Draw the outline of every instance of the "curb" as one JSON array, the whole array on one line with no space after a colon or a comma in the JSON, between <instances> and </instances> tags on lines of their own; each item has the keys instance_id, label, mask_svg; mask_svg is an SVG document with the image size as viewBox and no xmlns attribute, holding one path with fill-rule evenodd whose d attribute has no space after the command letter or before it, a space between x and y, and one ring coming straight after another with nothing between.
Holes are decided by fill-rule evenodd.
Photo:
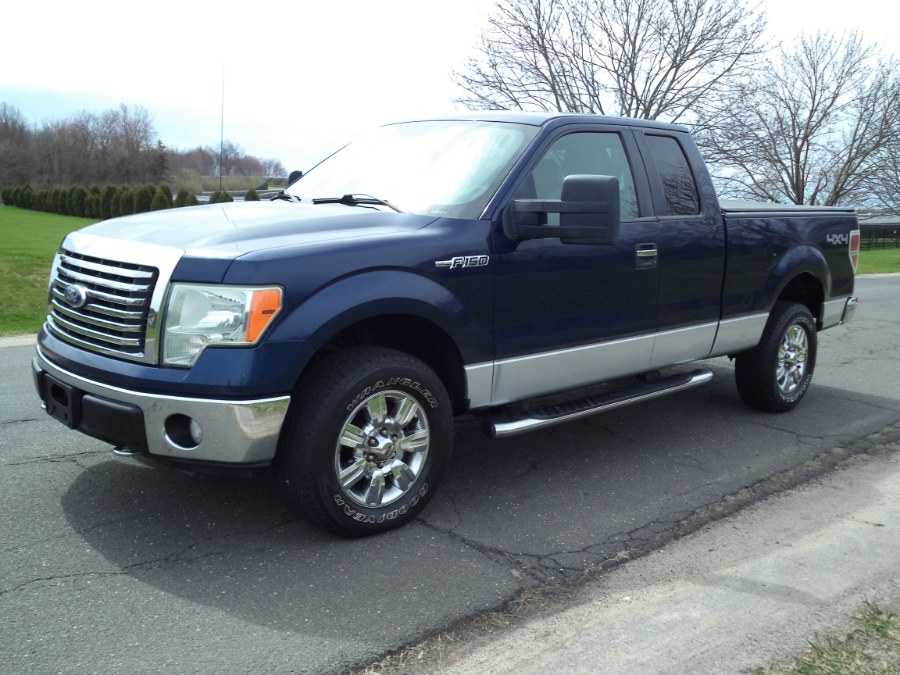
<instances>
[{"instance_id":1,"label":"curb","mask_svg":"<svg viewBox=\"0 0 900 675\"><path fill-rule=\"evenodd\" d=\"M7 337L0 337L0 348L7 347L32 346L36 344L36 334L31 334L29 335L23 335Z\"/></svg>"}]
</instances>

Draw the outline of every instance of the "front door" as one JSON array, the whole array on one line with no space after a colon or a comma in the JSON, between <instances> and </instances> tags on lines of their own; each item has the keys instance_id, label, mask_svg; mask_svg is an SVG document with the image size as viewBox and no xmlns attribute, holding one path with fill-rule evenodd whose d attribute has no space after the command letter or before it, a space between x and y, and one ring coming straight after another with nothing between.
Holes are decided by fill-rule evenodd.
<instances>
[{"instance_id":1,"label":"front door","mask_svg":"<svg viewBox=\"0 0 900 675\"><path fill-rule=\"evenodd\" d=\"M656 327L659 274L655 253L659 224L648 205L646 175L634 171L636 153L635 142L628 128L601 132L572 127L551 138L517 188L513 198L560 199L563 178L575 174L611 175L619 178L622 216L619 241L613 245L569 245L553 238L512 242L499 230L495 238L496 270L495 361L492 404L499 404L648 370L651 361ZM558 215L548 214L548 228L559 224Z\"/></svg>"}]
</instances>

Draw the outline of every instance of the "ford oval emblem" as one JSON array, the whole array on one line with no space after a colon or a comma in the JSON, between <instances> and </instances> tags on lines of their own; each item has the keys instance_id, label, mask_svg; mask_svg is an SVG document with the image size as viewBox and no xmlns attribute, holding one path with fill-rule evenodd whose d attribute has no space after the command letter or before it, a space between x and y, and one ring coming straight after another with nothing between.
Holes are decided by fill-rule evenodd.
<instances>
[{"instance_id":1,"label":"ford oval emblem","mask_svg":"<svg viewBox=\"0 0 900 675\"><path fill-rule=\"evenodd\" d=\"M88 289L83 286L74 284L67 287L65 291L64 298L65 302L70 306L74 308L82 308L87 303L88 297Z\"/></svg>"}]
</instances>

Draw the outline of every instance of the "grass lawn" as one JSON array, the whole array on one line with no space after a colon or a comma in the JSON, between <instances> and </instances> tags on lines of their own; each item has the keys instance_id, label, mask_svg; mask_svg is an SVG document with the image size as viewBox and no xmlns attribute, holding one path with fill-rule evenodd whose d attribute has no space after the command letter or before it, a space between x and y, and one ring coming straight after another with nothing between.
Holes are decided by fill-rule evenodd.
<instances>
[{"instance_id":1,"label":"grass lawn","mask_svg":"<svg viewBox=\"0 0 900 675\"><path fill-rule=\"evenodd\" d=\"M65 234L95 221L88 219L61 216L0 205L0 336L31 333L37 332L46 314L48 280L53 258Z\"/></svg>"},{"instance_id":2,"label":"grass lawn","mask_svg":"<svg viewBox=\"0 0 900 675\"><path fill-rule=\"evenodd\" d=\"M867 602L853 621L852 627L844 634L817 636L815 640L809 642L809 647L804 654L798 656L791 662L766 666L755 670L758 675L831 675L840 674L871 675L887 675L900 672L900 617Z\"/></svg>"},{"instance_id":3,"label":"grass lawn","mask_svg":"<svg viewBox=\"0 0 900 675\"><path fill-rule=\"evenodd\" d=\"M95 221L89 219L61 216L0 205L0 336L36 333L44 319L47 307L47 284L54 254L65 235ZM893 272L900 273L900 249L861 251L860 274Z\"/></svg>"},{"instance_id":4,"label":"grass lawn","mask_svg":"<svg viewBox=\"0 0 900 675\"><path fill-rule=\"evenodd\" d=\"M891 273L900 273L900 248L893 248L889 249L864 250L860 252L859 274Z\"/></svg>"}]
</instances>

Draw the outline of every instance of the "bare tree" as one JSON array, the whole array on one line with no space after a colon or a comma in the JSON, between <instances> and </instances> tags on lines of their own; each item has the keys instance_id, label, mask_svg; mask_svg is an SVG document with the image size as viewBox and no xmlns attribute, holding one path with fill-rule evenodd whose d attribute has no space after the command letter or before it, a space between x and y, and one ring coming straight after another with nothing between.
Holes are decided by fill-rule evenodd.
<instances>
[{"instance_id":1,"label":"bare tree","mask_svg":"<svg viewBox=\"0 0 900 675\"><path fill-rule=\"evenodd\" d=\"M98 163L98 156L97 149L99 133L100 121L96 115L87 111L83 111L70 118L60 130L58 141L60 150L64 153L64 157L66 169L63 181L67 184L80 184L84 185L97 180L104 170L103 166Z\"/></svg>"},{"instance_id":2,"label":"bare tree","mask_svg":"<svg viewBox=\"0 0 900 675\"><path fill-rule=\"evenodd\" d=\"M264 176L269 177L280 177L287 176L288 174L283 163L279 160L272 158L264 158L262 161L264 169Z\"/></svg>"},{"instance_id":3,"label":"bare tree","mask_svg":"<svg viewBox=\"0 0 900 675\"><path fill-rule=\"evenodd\" d=\"M40 188L79 185L100 185L106 183L154 183L175 178L199 183L200 176L217 175L220 156L219 148L199 147L183 152L176 149L168 150L157 137L150 113L142 107L124 105L99 113L83 111L63 120L48 121L32 131L16 107L0 102L0 187L28 183ZM239 145L227 140L225 144L225 175L262 177L286 175L286 171L280 161L269 159L263 160L246 154Z\"/></svg>"},{"instance_id":4,"label":"bare tree","mask_svg":"<svg viewBox=\"0 0 900 675\"><path fill-rule=\"evenodd\" d=\"M878 49L865 43L855 32L841 38L821 33L799 38L789 52L783 49L768 69L736 89L729 104L722 108L712 127L697 134L698 140L722 185L736 195L773 201L816 205L861 204L869 199L882 167L878 159L886 147L897 142L900 131L900 81L895 60L881 58Z\"/></svg>"},{"instance_id":5,"label":"bare tree","mask_svg":"<svg viewBox=\"0 0 900 675\"><path fill-rule=\"evenodd\" d=\"M30 168L27 161L30 142L30 131L19 109L6 103L0 103L0 185L7 185L27 182Z\"/></svg>"},{"instance_id":6,"label":"bare tree","mask_svg":"<svg viewBox=\"0 0 900 675\"><path fill-rule=\"evenodd\" d=\"M459 101L471 108L529 109L618 114L650 119L683 120L709 99L714 98L745 77L763 51L764 18L755 7L728 0L499 0L477 52L454 78L466 93Z\"/></svg>"},{"instance_id":7,"label":"bare tree","mask_svg":"<svg viewBox=\"0 0 900 675\"><path fill-rule=\"evenodd\" d=\"M454 74L454 79L468 94L459 100L469 107L479 109L523 109L556 110L568 112L603 112L602 104L592 91L585 89L584 78L579 77L572 62L573 32L567 11L568 7L554 0L501 0L489 20L490 29L482 35L478 55L469 59L466 70Z\"/></svg>"},{"instance_id":8,"label":"bare tree","mask_svg":"<svg viewBox=\"0 0 900 675\"><path fill-rule=\"evenodd\" d=\"M146 182L153 179L156 157L152 151L157 147L156 134L149 111L139 106L132 107L122 104L118 110L115 143L115 159L119 175L128 183Z\"/></svg>"},{"instance_id":9,"label":"bare tree","mask_svg":"<svg viewBox=\"0 0 900 675\"><path fill-rule=\"evenodd\" d=\"M867 186L870 196L869 205L877 209L900 216L900 138L894 137L877 152L874 162L880 169L873 172L867 182Z\"/></svg>"}]
</instances>

